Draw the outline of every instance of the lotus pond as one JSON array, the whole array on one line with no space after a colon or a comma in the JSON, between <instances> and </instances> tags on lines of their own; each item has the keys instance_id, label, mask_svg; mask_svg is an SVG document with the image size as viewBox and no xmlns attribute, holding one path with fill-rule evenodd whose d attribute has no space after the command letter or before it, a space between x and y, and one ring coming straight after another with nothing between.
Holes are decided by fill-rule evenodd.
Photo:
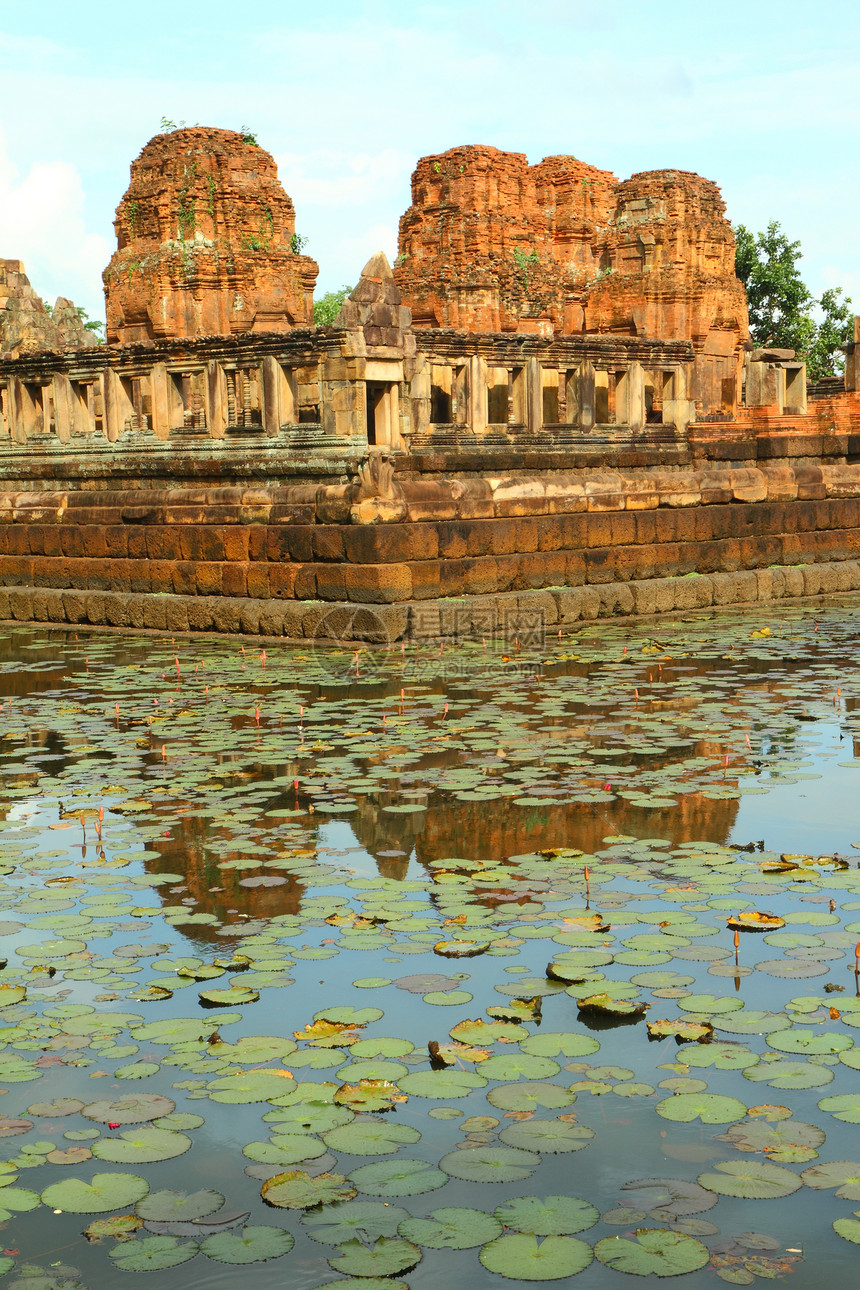
<instances>
[{"instance_id":1,"label":"lotus pond","mask_svg":"<svg viewBox=\"0 0 860 1290\"><path fill-rule=\"evenodd\" d=\"M795 1287L854 1285L860 1230L860 734L859 598L821 604L600 626L507 653L487 642L336 652L215 640L12 628L0 646L0 1236L2 1290L91 1290L136 1284L145 1271L164 1290L286 1287L488 1287L574 1277L595 1290L674 1276L680 1286L786 1279Z\"/></svg>"}]
</instances>

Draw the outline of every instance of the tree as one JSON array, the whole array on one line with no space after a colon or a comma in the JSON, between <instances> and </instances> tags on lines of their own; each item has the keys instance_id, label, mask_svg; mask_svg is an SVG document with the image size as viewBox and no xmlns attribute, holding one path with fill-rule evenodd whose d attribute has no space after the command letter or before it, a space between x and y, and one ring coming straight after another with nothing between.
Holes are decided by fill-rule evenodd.
<instances>
[{"instance_id":1,"label":"tree","mask_svg":"<svg viewBox=\"0 0 860 1290\"><path fill-rule=\"evenodd\" d=\"M808 377L811 381L840 374L845 364L840 347L852 338L851 299L843 297L842 288L828 289L818 298L814 297L801 277L799 265L802 255L799 241L789 241L778 221L770 221L765 231L754 234L743 223L736 226L736 272L747 290L751 336L755 345L794 349L799 357L807 362ZM821 313L817 322L812 311Z\"/></svg>"},{"instance_id":2,"label":"tree","mask_svg":"<svg viewBox=\"0 0 860 1290\"><path fill-rule=\"evenodd\" d=\"M318 300L314 302L314 321L316 326L326 326L334 324L345 299L349 296L354 288L348 285L344 285L338 290L328 292Z\"/></svg>"}]
</instances>

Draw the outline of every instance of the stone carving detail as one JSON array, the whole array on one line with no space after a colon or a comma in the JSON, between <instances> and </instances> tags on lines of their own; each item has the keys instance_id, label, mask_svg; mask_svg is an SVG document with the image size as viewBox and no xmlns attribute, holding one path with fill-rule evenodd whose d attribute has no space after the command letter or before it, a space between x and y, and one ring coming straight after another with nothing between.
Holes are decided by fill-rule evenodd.
<instances>
[{"instance_id":1,"label":"stone carving detail","mask_svg":"<svg viewBox=\"0 0 860 1290\"><path fill-rule=\"evenodd\" d=\"M285 330L313 324L313 290L319 267L310 257L297 253L294 205L279 181L274 159L247 136L233 131L196 127L155 136L132 164L130 185L117 210L115 224L118 246L104 275L108 342L127 342L203 335Z\"/></svg>"},{"instance_id":2,"label":"stone carving detail","mask_svg":"<svg viewBox=\"0 0 860 1290\"><path fill-rule=\"evenodd\" d=\"M395 496L394 485L394 469L392 461L379 454L374 454L359 467L359 491L358 495L361 500L376 498L390 500Z\"/></svg>"},{"instance_id":3,"label":"stone carving detail","mask_svg":"<svg viewBox=\"0 0 860 1290\"><path fill-rule=\"evenodd\" d=\"M32 288L21 261L0 259L0 357L15 357L28 353L93 347L98 343L95 335L85 327L73 303L64 297L59 297L51 314L46 308L44 301Z\"/></svg>"}]
</instances>

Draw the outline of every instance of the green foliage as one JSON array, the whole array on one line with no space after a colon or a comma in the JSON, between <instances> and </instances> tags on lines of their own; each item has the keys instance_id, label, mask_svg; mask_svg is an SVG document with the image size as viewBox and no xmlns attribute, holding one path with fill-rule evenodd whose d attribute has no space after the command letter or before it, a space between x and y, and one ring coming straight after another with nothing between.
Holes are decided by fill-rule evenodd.
<instances>
[{"instance_id":1,"label":"green foliage","mask_svg":"<svg viewBox=\"0 0 860 1290\"><path fill-rule=\"evenodd\" d=\"M527 289L529 285L529 266L539 264L539 259L538 254L534 249L527 255L520 247L514 248L513 257L522 275L523 285Z\"/></svg>"},{"instance_id":2,"label":"green foliage","mask_svg":"<svg viewBox=\"0 0 860 1290\"><path fill-rule=\"evenodd\" d=\"M105 323L96 319L90 319L86 310L82 307L77 307L76 311L83 324L85 329L93 333L96 337L99 344L105 343Z\"/></svg>"},{"instance_id":3,"label":"green foliage","mask_svg":"<svg viewBox=\"0 0 860 1290\"><path fill-rule=\"evenodd\" d=\"M240 131L242 142L249 146L259 147L256 133L249 130L247 126L243 125Z\"/></svg>"},{"instance_id":4,"label":"green foliage","mask_svg":"<svg viewBox=\"0 0 860 1290\"><path fill-rule=\"evenodd\" d=\"M302 254L305 248L308 244L309 239L297 233L293 233L290 240L290 247L292 252L297 255Z\"/></svg>"},{"instance_id":5,"label":"green foliage","mask_svg":"<svg viewBox=\"0 0 860 1290\"><path fill-rule=\"evenodd\" d=\"M814 297L802 279L799 268L802 253L799 241L789 241L778 221L770 221L765 231L755 234L742 224L736 226L736 271L747 291L752 341L759 346L770 345L781 348L793 348L807 363L809 380L841 374L844 360L839 348L851 338L852 322L851 300L844 297L840 288L826 290L819 299ZM823 316L818 323L812 315L816 308Z\"/></svg>"},{"instance_id":6,"label":"green foliage","mask_svg":"<svg viewBox=\"0 0 860 1290\"><path fill-rule=\"evenodd\" d=\"M343 285L339 290L326 292L319 300L314 302L314 322L316 326L326 326L333 325L346 298L351 294L353 287L348 285Z\"/></svg>"}]
</instances>

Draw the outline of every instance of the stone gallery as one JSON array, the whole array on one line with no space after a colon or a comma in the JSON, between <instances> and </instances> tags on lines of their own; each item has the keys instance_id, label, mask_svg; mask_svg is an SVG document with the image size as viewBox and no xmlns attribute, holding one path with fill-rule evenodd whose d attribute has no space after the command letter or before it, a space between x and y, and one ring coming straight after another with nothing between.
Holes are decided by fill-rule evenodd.
<instances>
[{"instance_id":1,"label":"stone gallery","mask_svg":"<svg viewBox=\"0 0 860 1290\"><path fill-rule=\"evenodd\" d=\"M418 161L393 267L381 252L372 257L332 327L312 324L316 263L303 253L292 206L270 155L248 134L194 126L154 137L135 161L115 219L117 249L104 273L108 343L98 346L67 299L48 312L16 260L0 261L0 619L375 640L522 630L528 622L563 627L583 619L753 601L860 588L860 329L846 359L844 388L807 387L805 367L790 350L753 349L730 225L716 184L689 172L658 169L623 180L567 155L529 165L523 154L464 146Z\"/></svg>"}]
</instances>

